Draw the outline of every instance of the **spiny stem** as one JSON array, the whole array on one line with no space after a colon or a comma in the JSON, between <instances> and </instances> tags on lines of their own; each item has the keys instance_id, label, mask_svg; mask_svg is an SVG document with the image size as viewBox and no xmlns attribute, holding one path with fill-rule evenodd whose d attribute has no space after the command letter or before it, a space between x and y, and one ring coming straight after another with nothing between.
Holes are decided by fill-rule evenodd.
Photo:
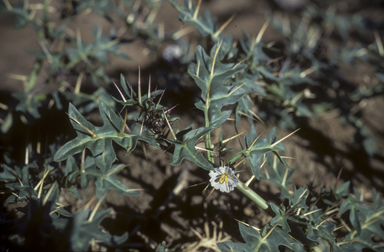
<instances>
[{"instance_id":1,"label":"spiny stem","mask_svg":"<svg viewBox=\"0 0 384 252\"><path fill-rule=\"evenodd\" d=\"M100 206L106 195L105 193L102 198L98 201L90 216L88 220L89 222L93 222L92 221L95 215L97 210Z\"/></svg>"},{"instance_id":2,"label":"spiny stem","mask_svg":"<svg viewBox=\"0 0 384 252\"><path fill-rule=\"evenodd\" d=\"M96 134L95 134L90 130L86 127L84 126L78 121L73 117L67 113L67 115L79 125L85 129L91 136L92 137L96 137Z\"/></svg>"},{"instance_id":3,"label":"spiny stem","mask_svg":"<svg viewBox=\"0 0 384 252\"><path fill-rule=\"evenodd\" d=\"M214 72L214 69L216 61L217 56L220 48L222 44L222 40L220 41L219 42L216 47L214 56L211 68L210 76L212 76Z\"/></svg>"},{"instance_id":4,"label":"spiny stem","mask_svg":"<svg viewBox=\"0 0 384 252\"><path fill-rule=\"evenodd\" d=\"M196 76L199 77L200 64L200 60L198 60L197 65Z\"/></svg>"},{"instance_id":5,"label":"spiny stem","mask_svg":"<svg viewBox=\"0 0 384 252\"><path fill-rule=\"evenodd\" d=\"M325 222L329 219L332 218L338 214L339 213L336 213L334 214L330 216L329 216L318 224L315 228L317 229Z\"/></svg>"},{"instance_id":6,"label":"spiny stem","mask_svg":"<svg viewBox=\"0 0 384 252\"><path fill-rule=\"evenodd\" d=\"M249 185L253 180L255 177L253 174L252 176L245 184L248 188L249 186ZM265 158L263 162L260 167L260 169L263 167L266 162L267 159Z\"/></svg>"},{"instance_id":7,"label":"spiny stem","mask_svg":"<svg viewBox=\"0 0 384 252\"><path fill-rule=\"evenodd\" d=\"M240 133L225 140L223 140L223 144L224 144L233 139L243 134L245 132L242 132Z\"/></svg>"},{"instance_id":8,"label":"spiny stem","mask_svg":"<svg viewBox=\"0 0 384 252\"><path fill-rule=\"evenodd\" d=\"M271 229L263 238L263 240L266 240L270 234L271 234L278 224L279 224L280 220L271 228Z\"/></svg>"},{"instance_id":9,"label":"spiny stem","mask_svg":"<svg viewBox=\"0 0 384 252\"><path fill-rule=\"evenodd\" d=\"M13 9L11 4L10 4L8 0L3 0L3 2L5 5L8 11L11 11Z\"/></svg>"},{"instance_id":10,"label":"spiny stem","mask_svg":"<svg viewBox=\"0 0 384 252\"><path fill-rule=\"evenodd\" d=\"M375 40L379 53L380 56L383 56L384 55L384 51L383 44L377 31L375 29L374 34Z\"/></svg>"},{"instance_id":11,"label":"spiny stem","mask_svg":"<svg viewBox=\"0 0 384 252\"><path fill-rule=\"evenodd\" d=\"M57 208L49 213L49 215L51 215L56 212L66 207L70 206L70 204L66 204L68 205L62 205Z\"/></svg>"},{"instance_id":12,"label":"spiny stem","mask_svg":"<svg viewBox=\"0 0 384 252\"><path fill-rule=\"evenodd\" d=\"M56 180L50 188L45 197L43 201L43 205L45 205L48 200L49 196L50 196L54 188L56 187L57 182Z\"/></svg>"},{"instance_id":13,"label":"spiny stem","mask_svg":"<svg viewBox=\"0 0 384 252\"><path fill-rule=\"evenodd\" d=\"M294 134L295 133L299 130L300 130L300 128L294 131L288 135L279 140L271 145L271 147L272 147L283 141L287 138Z\"/></svg>"},{"instance_id":14,"label":"spiny stem","mask_svg":"<svg viewBox=\"0 0 384 252\"><path fill-rule=\"evenodd\" d=\"M237 14L233 14L218 30L213 34L213 37L216 38L228 25L233 19L236 15Z\"/></svg>"},{"instance_id":15,"label":"spiny stem","mask_svg":"<svg viewBox=\"0 0 384 252\"><path fill-rule=\"evenodd\" d=\"M199 10L201 5L202 0L199 0L199 1L196 8L194 13L193 18L193 19L197 20L196 19L198 15Z\"/></svg>"},{"instance_id":16,"label":"spiny stem","mask_svg":"<svg viewBox=\"0 0 384 252\"><path fill-rule=\"evenodd\" d=\"M265 129L260 135L256 137L256 138L252 143L247 150L250 151L253 146L256 142L261 136L265 131Z\"/></svg>"},{"instance_id":17,"label":"spiny stem","mask_svg":"<svg viewBox=\"0 0 384 252\"><path fill-rule=\"evenodd\" d=\"M256 36L255 44L258 44L261 40L262 36L263 36L265 31L269 24L269 20L267 20L263 25L259 33L258 34L257 38Z\"/></svg>"},{"instance_id":18,"label":"spiny stem","mask_svg":"<svg viewBox=\"0 0 384 252\"><path fill-rule=\"evenodd\" d=\"M228 96L229 96L234 93L234 92L240 88L245 84L247 83L245 82L235 88L229 93L228 92Z\"/></svg>"},{"instance_id":19,"label":"spiny stem","mask_svg":"<svg viewBox=\"0 0 384 252\"><path fill-rule=\"evenodd\" d=\"M77 79L75 88L74 92L75 94L79 94L82 81L84 74L84 72L81 72Z\"/></svg>"},{"instance_id":20,"label":"spiny stem","mask_svg":"<svg viewBox=\"0 0 384 252\"><path fill-rule=\"evenodd\" d=\"M149 80L148 89L148 93L147 97L149 100L150 96L150 94L151 90L150 92L151 88L151 75L149 75Z\"/></svg>"},{"instance_id":21,"label":"spiny stem","mask_svg":"<svg viewBox=\"0 0 384 252\"><path fill-rule=\"evenodd\" d=\"M119 134L123 134L124 133L124 129L126 125L127 114L127 110L126 110L124 119L122 127L119 133Z\"/></svg>"},{"instance_id":22,"label":"spiny stem","mask_svg":"<svg viewBox=\"0 0 384 252\"><path fill-rule=\"evenodd\" d=\"M163 114L165 119L167 123L171 133L174 139L174 140L178 140L177 139L170 124L164 111L163 109Z\"/></svg>"},{"instance_id":23,"label":"spiny stem","mask_svg":"<svg viewBox=\"0 0 384 252\"><path fill-rule=\"evenodd\" d=\"M250 109L248 109L248 113L249 112L258 120L263 124L265 124L265 122L255 113Z\"/></svg>"},{"instance_id":24,"label":"spiny stem","mask_svg":"<svg viewBox=\"0 0 384 252\"><path fill-rule=\"evenodd\" d=\"M157 103L155 108L157 109L160 102L165 92L165 88L161 95Z\"/></svg>"},{"instance_id":25,"label":"spiny stem","mask_svg":"<svg viewBox=\"0 0 384 252\"><path fill-rule=\"evenodd\" d=\"M138 100L140 105L142 105L141 96L141 82L140 78L141 80L140 75L140 66L139 66L138 81Z\"/></svg>"},{"instance_id":26,"label":"spiny stem","mask_svg":"<svg viewBox=\"0 0 384 252\"><path fill-rule=\"evenodd\" d=\"M120 94L124 102L126 102L126 99L124 97L122 93L116 84L116 83L113 82L115 86Z\"/></svg>"},{"instance_id":27,"label":"spiny stem","mask_svg":"<svg viewBox=\"0 0 384 252\"><path fill-rule=\"evenodd\" d=\"M119 168L112 171L107 174L106 177L108 177L113 174L116 173L129 166L129 164L125 164L127 165L124 165L120 167Z\"/></svg>"}]
</instances>

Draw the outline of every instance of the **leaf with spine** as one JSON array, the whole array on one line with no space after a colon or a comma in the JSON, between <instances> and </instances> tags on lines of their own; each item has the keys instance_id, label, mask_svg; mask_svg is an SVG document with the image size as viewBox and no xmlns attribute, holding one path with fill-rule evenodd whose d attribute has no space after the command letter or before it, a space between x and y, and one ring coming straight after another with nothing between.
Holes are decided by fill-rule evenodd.
<instances>
[{"instance_id":1,"label":"leaf with spine","mask_svg":"<svg viewBox=\"0 0 384 252\"><path fill-rule=\"evenodd\" d=\"M90 210L87 207L86 209L79 211L74 217L69 219L65 224L61 220L55 221L55 219L53 223L61 226L62 230L62 238L70 242L70 251L87 251L92 240L97 240L103 244L109 247L115 247L120 244L126 241L128 237L128 233L126 232L120 236L113 235L104 232L99 229L101 223L110 213L111 209L106 209L96 212L92 220L88 220L91 214Z\"/></svg>"},{"instance_id":2,"label":"leaf with spine","mask_svg":"<svg viewBox=\"0 0 384 252\"><path fill-rule=\"evenodd\" d=\"M101 100L105 102L109 107L113 107L115 106L115 102L114 101L104 88L98 88L94 93L90 94L81 93L65 92L60 92L60 94L64 95L67 101L71 102L75 107L79 107L79 112L82 113L88 113L92 111L93 109L97 108L99 103Z\"/></svg>"},{"instance_id":3,"label":"leaf with spine","mask_svg":"<svg viewBox=\"0 0 384 252\"><path fill-rule=\"evenodd\" d=\"M199 62L199 68L197 64L190 65L188 72L195 81L199 88L202 90L201 99L205 102L207 96L211 97L217 92L219 92L226 80L242 70L247 66L244 64L236 64L236 65L232 63L228 64L224 64L216 59L216 60L212 74L211 71L214 58L207 55L203 48L199 45L195 48L196 56L196 61Z\"/></svg>"},{"instance_id":4,"label":"leaf with spine","mask_svg":"<svg viewBox=\"0 0 384 252\"><path fill-rule=\"evenodd\" d=\"M288 232L288 233L292 231L291 230L287 221L288 221L288 215L285 214L285 207L283 207L283 209L272 203L270 203L270 206L272 210L276 215L271 220L269 224L274 227L276 223L279 226L281 226L282 230Z\"/></svg>"},{"instance_id":5,"label":"leaf with spine","mask_svg":"<svg viewBox=\"0 0 384 252\"><path fill-rule=\"evenodd\" d=\"M235 126L237 131L238 129L238 124L240 123L241 117L242 116L241 113L243 113L249 115L249 117L247 117L248 121L250 124L251 126L254 122L252 118L253 116L253 115L249 113L248 109L252 108L252 105L247 95L245 95L239 99L235 110L235 119L236 121Z\"/></svg>"},{"instance_id":6,"label":"leaf with spine","mask_svg":"<svg viewBox=\"0 0 384 252\"><path fill-rule=\"evenodd\" d=\"M169 143L173 144L175 149L174 148L173 159L170 165L176 166L180 165L184 158L188 159L199 167L200 167L206 170L211 170L214 168L210 162L204 157L202 153L198 153L195 147L197 141L213 130L213 127L205 128L201 128L193 130L190 125L187 128L177 133L176 136L177 140L169 139L165 140Z\"/></svg>"},{"instance_id":7,"label":"leaf with spine","mask_svg":"<svg viewBox=\"0 0 384 252\"><path fill-rule=\"evenodd\" d=\"M114 165L108 174L102 174L101 170L96 168L95 161L94 157L87 156L83 165L80 170L74 162L73 157L67 159L67 165L64 171L66 174L70 170L70 174L72 179L76 178L79 175L81 179L80 183L82 189L85 190L88 186L91 181L96 180L95 184L96 188L96 195L98 199L99 199L107 193L109 189L113 189L117 191L119 195L136 196L140 194L138 190L129 188L116 178L116 174L125 166L121 165ZM79 193L76 188L68 186L67 190L77 198L82 199L82 197Z\"/></svg>"},{"instance_id":8,"label":"leaf with spine","mask_svg":"<svg viewBox=\"0 0 384 252\"><path fill-rule=\"evenodd\" d=\"M28 204L22 207L17 208L18 211L24 214L15 224L17 225L17 234L20 239L15 239L17 244L22 247L25 246L23 250L32 248L38 251L43 249L43 241L47 242L50 240L50 236L54 231L55 227L52 221L53 217L49 214L54 207L54 201L47 201L44 205L42 197L41 199L34 198L28 198Z\"/></svg>"},{"instance_id":9,"label":"leaf with spine","mask_svg":"<svg viewBox=\"0 0 384 252\"><path fill-rule=\"evenodd\" d=\"M354 248L360 251L366 251L363 249L371 249L374 251L384 251L380 247L379 242L377 242L372 239L373 234L383 240L384 232L382 228L384 224L383 219L377 215L368 215L362 226L360 234L355 231L353 231L345 237L345 241L353 241Z\"/></svg>"},{"instance_id":10,"label":"leaf with spine","mask_svg":"<svg viewBox=\"0 0 384 252\"><path fill-rule=\"evenodd\" d=\"M217 29L213 18L207 9L205 12L205 19L200 15L198 14L195 19L194 17L195 9L189 1L185 1L183 6L180 5L177 1L173 0L168 0L179 13L180 11L179 18L183 23L190 24L196 25L195 26L202 36L213 35Z\"/></svg>"},{"instance_id":11,"label":"leaf with spine","mask_svg":"<svg viewBox=\"0 0 384 252\"><path fill-rule=\"evenodd\" d=\"M240 43L239 43L242 49L246 54L246 60L250 59L251 63L250 65L249 63L249 68L254 68L265 64L271 60L271 58L264 52L263 47L266 47L265 46L260 40L256 45L256 38L252 38L246 31L242 30L244 37L245 38L240 39Z\"/></svg>"},{"instance_id":12,"label":"leaf with spine","mask_svg":"<svg viewBox=\"0 0 384 252\"><path fill-rule=\"evenodd\" d=\"M240 223L239 224L240 233L245 241L245 244L231 242L217 243L217 245L220 249L223 252L241 251L244 252L256 252L254 251L263 252L274 252L279 251L279 247L283 246L293 250L293 244L297 243L285 232L278 227L276 227L265 239L251 226L246 226Z\"/></svg>"},{"instance_id":13,"label":"leaf with spine","mask_svg":"<svg viewBox=\"0 0 384 252\"><path fill-rule=\"evenodd\" d=\"M8 133L9 130L12 126L14 121L13 117L13 113L11 112L9 112L5 117L0 127L1 134L2 132L4 135Z\"/></svg>"},{"instance_id":14,"label":"leaf with spine","mask_svg":"<svg viewBox=\"0 0 384 252\"><path fill-rule=\"evenodd\" d=\"M350 211L349 216L350 221L355 229L355 230L348 234L345 239L346 241L353 240L356 247L360 249L369 248L375 251L383 251L378 249L378 243L372 239L372 233L381 239L384 239L384 232L382 228L384 224L384 219L380 216L384 211L384 201L378 194L376 190L373 190L372 195L372 205L358 199L362 199L362 196L358 192L356 188L353 188L354 190L355 197L351 195L346 199L343 202L340 207L339 213L342 214L349 210Z\"/></svg>"},{"instance_id":15,"label":"leaf with spine","mask_svg":"<svg viewBox=\"0 0 384 252\"><path fill-rule=\"evenodd\" d=\"M309 208L306 204L306 197L308 193L308 190L301 187L298 188L298 190L295 186L294 192L294 196L290 198L289 199L290 204L291 206L295 206L295 209L303 209L305 210Z\"/></svg>"},{"instance_id":16,"label":"leaf with spine","mask_svg":"<svg viewBox=\"0 0 384 252\"><path fill-rule=\"evenodd\" d=\"M295 171L296 170L287 170L287 169L282 163L277 160L277 157L267 153L266 158L266 162L265 164L268 170L266 173L261 173L261 178L262 178L273 183L277 186L278 186L281 191L281 197L288 199L292 198L291 197L288 187L294 184L290 181L290 179Z\"/></svg>"},{"instance_id":17,"label":"leaf with spine","mask_svg":"<svg viewBox=\"0 0 384 252\"><path fill-rule=\"evenodd\" d=\"M246 64L223 64L217 58L214 64L214 58L207 55L203 48L200 45L196 47L196 57L198 64L194 64L189 67L188 72L201 90L201 101L195 104L197 108L201 109L208 115L209 125L212 127L218 127L230 116L230 111L221 111L223 105L235 104L245 93L243 88L239 88L235 90L236 86L224 86L227 80L245 68ZM214 65L212 70L213 63Z\"/></svg>"},{"instance_id":18,"label":"leaf with spine","mask_svg":"<svg viewBox=\"0 0 384 252\"><path fill-rule=\"evenodd\" d=\"M350 181L346 181L348 182L343 183L343 185L339 186L337 189L333 188L332 189L333 194L336 200L337 201L338 201L345 197L348 197L349 193L348 192L350 184Z\"/></svg>"},{"instance_id":19,"label":"leaf with spine","mask_svg":"<svg viewBox=\"0 0 384 252\"><path fill-rule=\"evenodd\" d=\"M290 170L289 166L287 164L280 155L277 151L286 151L284 146L281 141L277 144L273 144L277 142L276 133L276 129L272 128L268 134L267 138L258 138L256 142L254 143L258 135L253 125L252 124L250 129L248 137L244 137L245 149L244 149L233 156L229 159L228 158L227 164L234 163L237 159L241 157L245 157L248 163L250 164L253 175L259 180L261 175L260 170L261 167L260 162L261 158L266 154L270 152L276 155L279 160L286 168Z\"/></svg>"},{"instance_id":20,"label":"leaf with spine","mask_svg":"<svg viewBox=\"0 0 384 252\"><path fill-rule=\"evenodd\" d=\"M86 174L90 174L95 176L97 179L95 183L96 187L96 195L99 200L102 196L104 196L108 191L108 190L112 189L116 190L119 195L136 196L140 194L139 190L135 189L131 189L124 185L121 181L116 178L116 173L124 167L123 165L114 165L111 170L109 174L104 175L98 170L91 170L85 171Z\"/></svg>"},{"instance_id":21,"label":"leaf with spine","mask_svg":"<svg viewBox=\"0 0 384 252\"><path fill-rule=\"evenodd\" d=\"M112 140L127 150L127 154L134 150L138 141L143 141L155 146L159 147L154 139L138 135L119 133L123 125L123 119L117 116L115 112L104 102L100 100L99 107L101 117L104 123L102 127L96 127L86 120L71 103L69 107L69 114L71 118L71 124L77 132L77 137L61 147L55 155L54 160L58 162L66 159L69 157L81 152L87 148L90 150L96 161L96 165L101 169L102 174L107 174L112 167L112 163L116 160L116 155L112 145ZM93 136L91 134L88 130L92 132Z\"/></svg>"},{"instance_id":22,"label":"leaf with spine","mask_svg":"<svg viewBox=\"0 0 384 252\"><path fill-rule=\"evenodd\" d=\"M87 60L88 57L92 57L105 64L109 62L107 55L112 54L127 59L131 59L121 51L118 46L118 41L113 41L109 38L103 36L101 29L96 25L93 32L94 38L94 43L90 44L85 43L80 40L76 40L76 48L71 48L67 47L65 50L68 56L69 60L65 67L66 69L70 69L74 67L78 62L84 61L87 66L90 70L94 70L93 67L94 62L91 60Z\"/></svg>"},{"instance_id":23,"label":"leaf with spine","mask_svg":"<svg viewBox=\"0 0 384 252\"><path fill-rule=\"evenodd\" d=\"M237 86L241 85L243 87L244 91L244 95L237 101L235 119L236 121L235 126L237 130L237 128L241 118L242 114L248 115L247 118L250 124L254 124L254 116L252 112L252 108L253 106L250 100L250 96L251 94L255 94L265 96L266 94L264 90L257 84L258 79L253 75L245 72L241 72L237 77L236 80Z\"/></svg>"},{"instance_id":24,"label":"leaf with spine","mask_svg":"<svg viewBox=\"0 0 384 252\"><path fill-rule=\"evenodd\" d=\"M76 178L76 177L80 175L80 170L76 163L76 162L73 156L72 156L68 158L66 162L66 166L63 171L64 173L64 178L66 190L72 194L74 196L79 199L83 200L83 198L75 186L71 184Z\"/></svg>"},{"instance_id":25,"label":"leaf with spine","mask_svg":"<svg viewBox=\"0 0 384 252\"><path fill-rule=\"evenodd\" d=\"M330 247L331 245L331 251L339 252L348 251L354 251L352 246L348 244L346 244L338 245L338 243L336 239L332 234L333 230L336 228L336 224L330 223L326 221L327 222L323 222L320 226L316 226L311 224L307 225L308 230L307 237L309 239L318 242L320 245L324 240Z\"/></svg>"},{"instance_id":26,"label":"leaf with spine","mask_svg":"<svg viewBox=\"0 0 384 252\"><path fill-rule=\"evenodd\" d=\"M65 180L70 183L71 182L80 174L80 170L76 163L75 158L72 156L71 156L67 159L66 164L66 165L63 171Z\"/></svg>"},{"instance_id":27,"label":"leaf with spine","mask_svg":"<svg viewBox=\"0 0 384 252\"><path fill-rule=\"evenodd\" d=\"M24 166L21 168L16 166L14 169L11 168L5 164L3 166L3 170L0 174L0 180L3 185L10 190L4 191L7 193L12 193L5 201L5 203L14 203L23 202L27 200L27 198L35 198L37 197L36 193L31 186L29 180L31 179L31 175L28 170L28 166Z\"/></svg>"},{"instance_id":28,"label":"leaf with spine","mask_svg":"<svg viewBox=\"0 0 384 252\"><path fill-rule=\"evenodd\" d=\"M90 182L97 178L92 174L96 174L99 173L95 163L95 159L93 157L87 156L83 165L79 171L80 177L80 185L83 190L87 189L88 185L89 187Z\"/></svg>"},{"instance_id":29,"label":"leaf with spine","mask_svg":"<svg viewBox=\"0 0 384 252\"><path fill-rule=\"evenodd\" d=\"M120 77L120 83L122 87L124 92L128 97L128 99L119 100L119 99L112 97L114 100L123 105L128 106L140 106L140 102L139 101L138 96L134 90L133 90L131 85L126 81L125 77L121 74ZM155 92L151 92L149 98L147 93L141 96L141 103L144 105L148 105L148 104L152 105L152 100L165 91L163 90L156 90Z\"/></svg>"},{"instance_id":30,"label":"leaf with spine","mask_svg":"<svg viewBox=\"0 0 384 252\"><path fill-rule=\"evenodd\" d=\"M40 198L34 196L30 197L26 197L28 198L28 202L34 201L38 201L41 203L36 203L41 206L45 205L49 208L45 211L49 211L49 213L55 211L55 215L59 214L59 213L63 215L64 216L70 217L72 213L70 213L64 209L60 209L58 212L56 206L58 205L54 204L47 204L47 202L57 202L59 199L60 194L59 191L59 187L57 183L50 183L52 184L47 184L44 188L40 197ZM18 210L26 214L27 212L32 210L28 206L24 207L18 208ZM49 190L49 194L45 194L45 192L48 192Z\"/></svg>"},{"instance_id":31,"label":"leaf with spine","mask_svg":"<svg viewBox=\"0 0 384 252\"><path fill-rule=\"evenodd\" d=\"M42 105L37 99L36 95L32 95L28 94L25 92L18 92L11 95L19 101L19 102L14 110L19 111L28 114L30 114L34 119L40 118L40 114L38 110Z\"/></svg>"},{"instance_id":32,"label":"leaf with spine","mask_svg":"<svg viewBox=\"0 0 384 252\"><path fill-rule=\"evenodd\" d=\"M238 52L238 48L234 46L233 40L233 36L231 35L225 35L219 34L221 35L218 35L218 40L216 37L212 40L215 42L219 42L220 40L221 45L217 53L217 59L221 60L225 59L228 60L235 57L236 56ZM212 47L210 53L211 57L215 56L216 50L216 46Z\"/></svg>"},{"instance_id":33,"label":"leaf with spine","mask_svg":"<svg viewBox=\"0 0 384 252\"><path fill-rule=\"evenodd\" d=\"M365 205L364 206L364 202L362 202L351 195L348 198L343 201L340 207L339 211L340 215L349 210L349 219L351 223L355 229L357 233L357 235L359 235L362 229L362 223L364 223L364 220L367 215L365 214L369 213L369 207ZM360 214L361 212L365 213L364 215Z\"/></svg>"},{"instance_id":34,"label":"leaf with spine","mask_svg":"<svg viewBox=\"0 0 384 252\"><path fill-rule=\"evenodd\" d=\"M102 0L100 0L96 2L92 0L83 0L77 5L75 5L77 14L78 13L80 13L87 10L87 9L91 9L94 12L100 16L106 18L108 21L108 15L107 17L108 11L113 11L114 9L114 5L111 4L110 1Z\"/></svg>"},{"instance_id":35,"label":"leaf with spine","mask_svg":"<svg viewBox=\"0 0 384 252\"><path fill-rule=\"evenodd\" d=\"M25 8L25 4L24 1L17 1L16 3L12 1L12 6L9 10L6 5L4 1L0 2L0 12L10 13L15 15L17 19L16 20L15 29L20 29L30 24L34 27L35 31L42 27L36 23L33 19L32 9L30 8Z\"/></svg>"},{"instance_id":36,"label":"leaf with spine","mask_svg":"<svg viewBox=\"0 0 384 252\"><path fill-rule=\"evenodd\" d=\"M248 93L251 93L260 95L264 96L266 95L265 91L258 83L259 79L252 74L248 73L244 71L244 72L239 73L237 82L241 84L246 89Z\"/></svg>"}]
</instances>

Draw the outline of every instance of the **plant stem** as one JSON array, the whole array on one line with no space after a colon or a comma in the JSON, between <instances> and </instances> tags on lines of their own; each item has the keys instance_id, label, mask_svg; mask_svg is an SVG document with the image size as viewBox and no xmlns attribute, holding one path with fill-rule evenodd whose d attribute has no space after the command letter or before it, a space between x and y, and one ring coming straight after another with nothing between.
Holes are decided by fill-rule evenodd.
<instances>
[{"instance_id":1,"label":"plant stem","mask_svg":"<svg viewBox=\"0 0 384 252\"><path fill-rule=\"evenodd\" d=\"M211 133L209 132L206 136L205 148L208 150L213 150L213 147L211 141ZM207 109L203 112L205 112L205 127L210 127L210 125L208 115L208 109ZM214 163L214 157L213 152L207 152L207 158L209 162Z\"/></svg>"},{"instance_id":2,"label":"plant stem","mask_svg":"<svg viewBox=\"0 0 384 252\"><path fill-rule=\"evenodd\" d=\"M247 186L242 182L240 181L237 186L236 188L240 190L243 194L249 198L254 202L260 207L269 213L270 212L266 210L270 208L267 202L259 195Z\"/></svg>"}]
</instances>

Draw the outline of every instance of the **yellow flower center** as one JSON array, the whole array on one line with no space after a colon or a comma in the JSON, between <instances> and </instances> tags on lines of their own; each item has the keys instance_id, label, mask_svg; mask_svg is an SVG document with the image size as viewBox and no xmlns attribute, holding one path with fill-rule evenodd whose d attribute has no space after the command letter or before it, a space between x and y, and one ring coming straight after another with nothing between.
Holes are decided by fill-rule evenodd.
<instances>
[{"instance_id":1,"label":"yellow flower center","mask_svg":"<svg viewBox=\"0 0 384 252\"><path fill-rule=\"evenodd\" d=\"M223 173L225 174L222 174L219 182L222 184L225 180L226 185L227 183L228 185L228 179L229 175L227 173Z\"/></svg>"}]
</instances>

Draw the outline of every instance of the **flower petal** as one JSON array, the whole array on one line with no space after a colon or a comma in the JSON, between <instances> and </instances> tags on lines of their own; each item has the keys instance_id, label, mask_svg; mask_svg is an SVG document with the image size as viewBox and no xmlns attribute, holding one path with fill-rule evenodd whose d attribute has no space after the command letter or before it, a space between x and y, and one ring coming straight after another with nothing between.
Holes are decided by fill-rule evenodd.
<instances>
[{"instance_id":1,"label":"flower petal","mask_svg":"<svg viewBox=\"0 0 384 252\"><path fill-rule=\"evenodd\" d=\"M239 182L238 178L236 177L234 172L230 167L224 166L222 167L220 166L209 172L210 178L211 176L210 182L212 186L216 189L221 191L222 192L229 192L235 189L233 188L236 187ZM226 179L221 180L222 182L221 184L219 180L223 177L224 175Z\"/></svg>"}]
</instances>

